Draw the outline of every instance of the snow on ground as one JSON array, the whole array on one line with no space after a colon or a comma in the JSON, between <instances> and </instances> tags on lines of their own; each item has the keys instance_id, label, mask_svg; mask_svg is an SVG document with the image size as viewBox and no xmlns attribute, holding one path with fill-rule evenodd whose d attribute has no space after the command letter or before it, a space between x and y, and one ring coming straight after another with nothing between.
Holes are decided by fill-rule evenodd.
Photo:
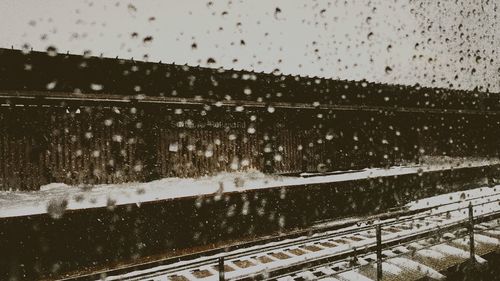
<instances>
[{"instance_id":1,"label":"snow on ground","mask_svg":"<svg viewBox=\"0 0 500 281\"><path fill-rule=\"evenodd\" d=\"M439 195L418 200L410 202L406 206L411 210L416 210L424 208L433 207L443 204L459 201L463 201L486 196L490 196L496 194L500 191L500 186L495 186L493 187L483 187L461 191Z\"/></svg>"},{"instance_id":2,"label":"snow on ground","mask_svg":"<svg viewBox=\"0 0 500 281\"><path fill-rule=\"evenodd\" d=\"M393 258L387 261L398 267L420 272L426 276L430 277L435 280L443 280L444 276L432 268L422 264L406 258L398 257L397 258Z\"/></svg>"},{"instance_id":3,"label":"snow on ground","mask_svg":"<svg viewBox=\"0 0 500 281\"><path fill-rule=\"evenodd\" d=\"M417 166L397 166L386 169L378 168L366 169L354 172L341 173L303 178L297 177L267 175L257 171L226 173L198 178L167 178L145 183L106 184L96 185L88 188L68 185L60 183L52 183L41 187L39 191L24 192L20 191L0 191L0 218L30 215L47 213L51 206L63 206L67 210L84 209L129 204L139 204L159 200L214 194L221 194L227 192L243 192L248 190L321 183L338 182L370 178L410 174L454 168L487 166L500 163L499 159L488 160L480 159L465 161L449 161Z\"/></svg>"},{"instance_id":4,"label":"snow on ground","mask_svg":"<svg viewBox=\"0 0 500 281\"><path fill-rule=\"evenodd\" d=\"M433 246L429 249L437 251L449 256L455 256L459 257L463 259L467 259L471 256L469 252L446 244L439 244L434 246ZM487 262L485 259L477 255L475 255L476 262L480 263L481 264L486 264Z\"/></svg>"}]
</instances>

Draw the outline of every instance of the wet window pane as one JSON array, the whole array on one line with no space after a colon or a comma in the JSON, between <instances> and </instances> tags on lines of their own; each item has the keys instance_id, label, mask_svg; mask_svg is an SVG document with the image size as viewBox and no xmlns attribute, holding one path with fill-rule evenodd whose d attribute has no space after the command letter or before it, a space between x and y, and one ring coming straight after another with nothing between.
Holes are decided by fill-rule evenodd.
<instances>
[{"instance_id":1,"label":"wet window pane","mask_svg":"<svg viewBox=\"0 0 500 281\"><path fill-rule=\"evenodd\" d=\"M498 1L418 1L414 0L326 1L59 1L3 1L0 5L0 240L0 280L83 280L227 280L253 279L274 280L358 280L407 279L496 280L500 234L498 193L500 120L499 7Z\"/></svg>"}]
</instances>

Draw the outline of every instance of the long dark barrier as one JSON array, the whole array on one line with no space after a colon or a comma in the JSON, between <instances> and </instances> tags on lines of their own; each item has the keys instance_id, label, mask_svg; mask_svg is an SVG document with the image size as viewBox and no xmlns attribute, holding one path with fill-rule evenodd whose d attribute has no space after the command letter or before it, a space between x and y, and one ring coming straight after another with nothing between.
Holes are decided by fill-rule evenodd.
<instances>
[{"instance_id":1,"label":"long dark barrier","mask_svg":"<svg viewBox=\"0 0 500 281\"><path fill-rule=\"evenodd\" d=\"M213 109L202 116L201 109L186 111L181 114L175 114L174 109L149 105L105 108L76 106L70 108L58 107L0 107L0 190L37 190L41 185L53 182L63 182L69 184L92 184L149 181L166 177L194 177L214 174L223 171L255 169L269 173L289 173L348 170L370 167L379 167L418 162L423 155L441 155L464 157L492 157L498 154L499 117L448 115L447 116L350 112L325 113L321 122L310 111L290 110L236 112L231 109ZM258 116L258 120L251 122L251 116Z\"/></svg>"},{"instance_id":2,"label":"long dark barrier","mask_svg":"<svg viewBox=\"0 0 500 281\"><path fill-rule=\"evenodd\" d=\"M254 168L267 173L289 173L345 170L370 167L379 167L418 162L421 155L444 155L454 157L493 157L499 154L498 137L500 130L499 94L412 86L376 84L365 81L350 81L205 68L78 55L59 54L51 48L48 52L0 49L0 190L33 190L48 182L63 182L73 184L86 184L148 181L165 177L194 177L228 170Z\"/></svg>"},{"instance_id":3,"label":"long dark barrier","mask_svg":"<svg viewBox=\"0 0 500 281\"><path fill-rule=\"evenodd\" d=\"M246 239L308 227L319 221L353 215L366 215L383 211L423 197L485 185L498 174L499 165L458 169L342 182L266 189L186 198L104 208L99 208L67 212L59 219L52 219L48 214L0 219L0 279L32 280L44 277L59 276L69 272L132 261L159 254L174 256L189 248L204 246L229 240Z\"/></svg>"}]
</instances>

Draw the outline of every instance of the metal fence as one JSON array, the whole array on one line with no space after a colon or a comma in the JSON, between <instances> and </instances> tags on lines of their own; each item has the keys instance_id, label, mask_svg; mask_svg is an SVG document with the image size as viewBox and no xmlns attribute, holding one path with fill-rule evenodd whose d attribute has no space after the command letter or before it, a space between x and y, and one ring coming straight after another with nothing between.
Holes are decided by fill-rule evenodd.
<instances>
[{"instance_id":1,"label":"metal fence","mask_svg":"<svg viewBox=\"0 0 500 281\"><path fill-rule=\"evenodd\" d=\"M476 257L474 237L474 226L480 223L500 218L500 212L495 212L477 216L474 215L474 208L482 205L500 202L500 200L495 200L474 205L470 202L468 206L440 212L419 216L416 218L411 217L386 223L377 223L368 227L362 227L363 230L370 229L375 231L376 242L375 245L366 247L363 249L352 249L352 255L346 259L351 261L356 259L356 255L373 251L376 253L376 262L377 281L383 280L383 264L385 259L383 255L383 251L397 245L402 245L410 243L417 240L439 235L446 231L452 231L466 228L467 232L456 237L459 238L468 236L469 243L470 262L473 266L476 262ZM443 225L437 229L426 231L417 231L412 235L398 239L394 239L384 242L382 234L384 228L388 228L397 223L408 221L420 220L435 216L446 214L455 211L461 211L466 209L468 213L468 217L458 221ZM294 265L291 272L287 272L287 269L280 269L276 272L270 272L266 274L237 279L238 280L253 280L253 278L260 280L269 279L275 280L277 276L289 275L294 272L298 272L308 268ZM224 263L227 258L223 256L218 258L219 280L225 280ZM335 272L332 277L343 272L359 268L359 265ZM343 260L342 258L338 259L333 258L327 263L337 263ZM358 230L350 230L341 234L354 233ZM436 243L425 247L431 247L440 243ZM314 266L326 266L320 263ZM322 277L330 277L326 275Z\"/></svg>"}]
</instances>

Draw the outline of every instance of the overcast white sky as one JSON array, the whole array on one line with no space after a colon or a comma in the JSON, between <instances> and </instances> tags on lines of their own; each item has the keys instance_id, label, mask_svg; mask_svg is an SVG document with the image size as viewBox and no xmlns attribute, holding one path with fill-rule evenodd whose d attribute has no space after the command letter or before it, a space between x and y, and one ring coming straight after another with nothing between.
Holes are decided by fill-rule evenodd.
<instances>
[{"instance_id":1,"label":"overcast white sky","mask_svg":"<svg viewBox=\"0 0 500 281\"><path fill-rule=\"evenodd\" d=\"M229 1L179 1L167 0L127 1L1 0L0 5L0 46L19 48L26 44L36 50L44 50L49 46L54 46L60 51L81 54L88 49L95 55L140 59L148 60L207 66L209 57L216 61L208 66L271 72L276 69L283 73L359 80L364 78L371 81L471 89L477 86L495 92L500 91L500 37L499 0L442 1L426 0L395 0L303 1L293 0L271 1L267 0Z\"/></svg>"}]
</instances>

